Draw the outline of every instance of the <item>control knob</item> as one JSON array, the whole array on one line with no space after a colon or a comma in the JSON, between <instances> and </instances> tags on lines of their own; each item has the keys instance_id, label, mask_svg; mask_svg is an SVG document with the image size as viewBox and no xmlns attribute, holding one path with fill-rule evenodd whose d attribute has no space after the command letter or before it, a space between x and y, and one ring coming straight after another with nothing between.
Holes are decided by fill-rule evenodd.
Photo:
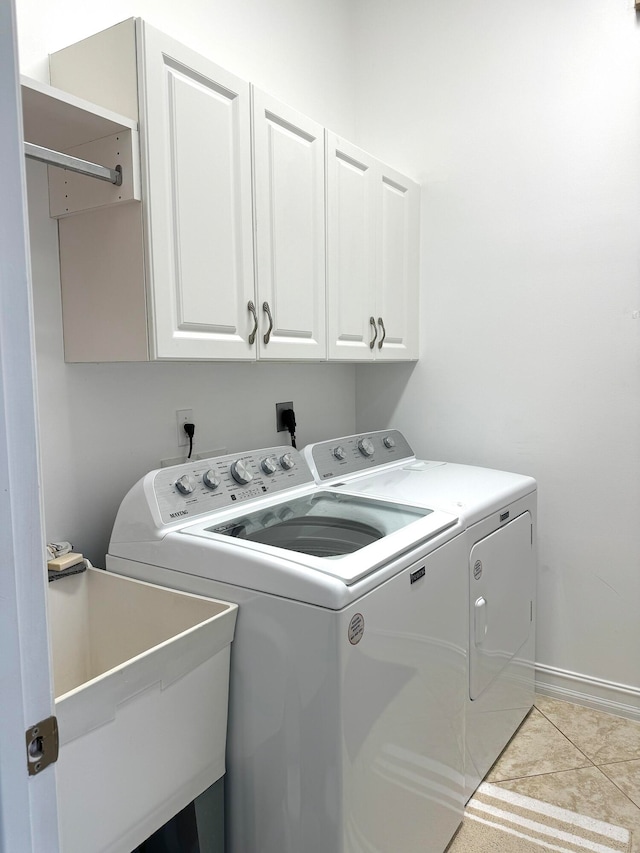
<instances>
[{"instance_id":1,"label":"control knob","mask_svg":"<svg viewBox=\"0 0 640 853\"><path fill-rule=\"evenodd\" d=\"M273 457L267 457L260 461L261 467L265 474L270 475L274 474L276 470L277 466L276 461Z\"/></svg>"},{"instance_id":2,"label":"control knob","mask_svg":"<svg viewBox=\"0 0 640 853\"><path fill-rule=\"evenodd\" d=\"M396 444L395 439L391 436L386 436L383 440L384 446L390 449L391 449L396 446Z\"/></svg>"},{"instance_id":3,"label":"control knob","mask_svg":"<svg viewBox=\"0 0 640 853\"><path fill-rule=\"evenodd\" d=\"M368 438L363 438L358 441L358 448L361 453L366 457L370 457L375 453L375 448L372 441Z\"/></svg>"},{"instance_id":4,"label":"control knob","mask_svg":"<svg viewBox=\"0 0 640 853\"><path fill-rule=\"evenodd\" d=\"M342 445L339 445L333 449L333 454L336 459L341 461L345 459L346 453Z\"/></svg>"},{"instance_id":5,"label":"control knob","mask_svg":"<svg viewBox=\"0 0 640 853\"><path fill-rule=\"evenodd\" d=\"M284 470L289 470L293 468L295 464L295 461L290 453L286 453L281 456L279 461L281 466Z\"/></svg>"},{"instance_id":6,"label":"control knob","mask_svg":"<svg viewBox=\"0 0 640 853\"><path fill-rule=\"evenodd\" d=\"M186 474L177 479L175 484L176 488L181 494L186 495L191 494L195 489L196 485L195 481L193 477L187 474Z\"/></svg>"},{"instance_id":7,"label":"control knob","mask_svg":"<svg viewBox=\"0 0 640 853\"><path fill-rule=\"evenodd\" d=\"M204 474L202 479L205 486L212 490L214 490L218 488L220 484L221 480L217 473L212 469L208 469Z\"/></svg>"},{"instance_id":8,"label":"control knob","mask_svg":"<svg viewBox=\"0 0 640 853\"><path fill-rule=\"evenodd\" d=\"M244 486L253 480L253 474L250 470L247 463L243 459L239 459L231 464L230 469L232 476L236 482Z\"/></svg>"}]
</instances>

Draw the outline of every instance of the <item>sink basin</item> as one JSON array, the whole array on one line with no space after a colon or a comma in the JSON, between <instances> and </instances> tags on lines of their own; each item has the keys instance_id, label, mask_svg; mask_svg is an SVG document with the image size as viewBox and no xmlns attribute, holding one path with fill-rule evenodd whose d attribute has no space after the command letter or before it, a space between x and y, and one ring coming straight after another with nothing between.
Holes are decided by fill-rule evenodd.
<instances>
[{"instance_id":1,"label":"sink basin","mask_svg":"<svg viewBox=\"0 0 640 853\"><path fill-rule=\"evenodd\" d=\"M234 634L237 605L159 587L90 567L84 572L49 583L49 615L60 751L57 770L61 848L64 853L103 851L128 853L224 774L228 700L230 646Z\"/></svg>"}]
</instances>

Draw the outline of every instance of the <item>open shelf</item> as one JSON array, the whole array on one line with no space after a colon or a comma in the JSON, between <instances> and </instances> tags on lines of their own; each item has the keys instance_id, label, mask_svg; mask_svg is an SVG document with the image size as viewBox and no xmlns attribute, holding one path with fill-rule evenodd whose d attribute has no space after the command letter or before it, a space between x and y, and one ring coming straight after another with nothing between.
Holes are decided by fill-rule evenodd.
<instances>
[{"instance_id":1,"label":"open shelf","mask_svg":"<svg viewBox=\"0 0 640 853\"><path fill-rule=\"evenodd\" d=\"M61 151L125 130L137 131L138 126L136 121L89 102L44 83L22 76L21 82L25 141L56 150Z\"/></svg>"},{"instance_id":2,"label":"open shelf","mask_svg":"<svg viewBox=\"0 0 640 853\"><path fill-rule=\"evenodd\" d=\"M25 142L48 149L42 158L35 156L26 146L25 153L34 159L43 159L55 168L49 168L49 184L50 216L58 218L141 199L140 172L140 159L137 121L51 86L23 76L21 81L24 133ZM113 183L95 180L96 169L84 170L87 164L103 167L102 172L121 173L121 181ZM84 174L75 173L69 157L75 158L74 165L83 167ZM69 155L67 159L51 156L51 152Z\"/></svg>"}]
</instances>

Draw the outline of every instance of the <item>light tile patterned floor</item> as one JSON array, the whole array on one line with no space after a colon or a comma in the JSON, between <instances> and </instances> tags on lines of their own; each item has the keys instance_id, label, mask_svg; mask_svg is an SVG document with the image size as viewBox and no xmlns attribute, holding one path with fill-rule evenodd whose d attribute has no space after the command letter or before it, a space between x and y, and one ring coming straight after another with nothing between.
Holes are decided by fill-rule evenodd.
<instances>
[{"instance_id":1,"label":"light tile patterned floor","mask_svg":"<svg viewBox=\"0 0 640 853\"><path fill-rule=\"evenodd\" d=\"M486 777L486 781L500 789L514 792L631 830L631 853L640 853L640 723L538 695L533 709ZM486 853L504 849L499 838L493 837L471 820L464 820L462 828L449 847L447 853ZM530 850L523 842L521 850Z\"/></svg>"}]
</instances>

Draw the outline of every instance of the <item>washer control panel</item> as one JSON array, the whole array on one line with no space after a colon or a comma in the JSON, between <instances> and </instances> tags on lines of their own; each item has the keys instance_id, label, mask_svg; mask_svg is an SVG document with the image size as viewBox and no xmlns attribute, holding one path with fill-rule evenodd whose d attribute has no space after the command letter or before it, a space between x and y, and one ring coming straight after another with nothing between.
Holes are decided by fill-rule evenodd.
<instances>
[{"instance_id":1,"label":"washer control panel","mask_svg":"<svg viewBox=\"0 0 640 853\"><path fill-rule=\"evenodd\" d=\"M415 457L412 449L402 434L396 430L386 430L340 438L311 445L304 449L305 456L316 476L316 480L320 482L347 475L366 471L385 464Z\"/></svg>"},{"instance_id":2,"label":"washer control panel","mask_svg":"<svg viewBox=\"0 0 640 853\"><path fill-rule=\"evenodd\" d=\"M288 446L281 446L244 453L232 454L190 462L157 471L153 479L153 489L163 523L168 524L179 520L193 518L205 513L227 508L245 501L314 482L314 478L306 461L298 451Z\"/></svg>"}]
</instances>

